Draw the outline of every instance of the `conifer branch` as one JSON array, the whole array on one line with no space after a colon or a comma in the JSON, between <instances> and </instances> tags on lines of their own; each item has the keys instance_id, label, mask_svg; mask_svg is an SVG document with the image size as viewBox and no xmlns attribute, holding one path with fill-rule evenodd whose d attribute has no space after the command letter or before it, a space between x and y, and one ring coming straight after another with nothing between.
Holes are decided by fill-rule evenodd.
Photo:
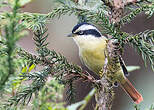
<instances>
[{"instance_id":1,"label":"conifer branch","mask_svg":"<svg viewBox=\"0 0 154 110\"><path fill-rule=\"evenodd\" d=\"M48 65L51 63L47 62L47 60L41 58L28 52L21 48L18 48L17 51L18 55L26 60L28 60L28 61L33 63L37 65L39 64L42 65Z\"/></svg>"},{"instance_id":2,"label":"conifer branch","mask_svg":"<svg viewBox=\"0 0 154 110\"><path fill-rule=\"evenodd\" d=\"M127 15L123 17L120 21L121 24L123 25L131 22L133 19L134 18L140 13L144 11L150 16L152 16L152 15L154 11L154 5L150 4L146 4L146 6L144 3L143 5L139 5L139 7L135 9ZM153 11L152 12L152 10L153 10Z\"/></svg>"},{"instance_id":3,"label":"conifer branch","mask_svg":"<svg viewBox=\"0 0 154 110\"><path fill-rule=\"evenodd\" d=\"M120 42L122 49L124 44L129 43L133 44L141 54L145 62L149 60L153 68L154 62L153 64L154 59L153 42L154 30L145 31L135 35L131 35L127 33L121 31L120 26L130 22L136 15L144 11L150 16L152 16L154 12L154 4L152 0L149 5L149 0L139 0L141 1L133 0L126 0L126 2L122 2L122 0L114 0L111 3L110 0L101 0L104 4L101 6L94 7L90 7L86 5L81 6L80 4L77 4L78 0L75 0L75 2L63 0L58 1L62 1L60 7L53 9L51 13L46 14L32 13L17 13L17 9L19 8L18 0L14 3L17 4L13 8L14 11L10 13L0 13L0 19L7 19L10 17L11 23L8 25L4 24L5 28L6 38L6 42L0 41L0 44L5 45L6 49L5 53L7 53L8 57L8 62L10 69L8 77L4 78L4 79L8 80L10 73L12 74L14 73L12 63L13 65L12 56L13 50L15 47L15 42L10 42L10 38L14 38L11 36L16 36L20 30L29 28L29 29L33 30L34 34L33 41L34 39L38 55L33 55L30 53L25 51L24 49L18 48L17 52L21 57L34 64L43 66L43 70L36 72L31 72L29 73L25 72L20 76L21 80L26 79L32 81L31 85L26 87L22 91L17 91L15 95L9 100L7 106L16 105L20 103L24 104L30 102L31 98L34 93L38 94L38 93L44 86L49 75L59 81L60 84L69 85L68 91L67 92L68 96L68 100L72 100L75 90L73 86L73 82L77 80L85 80L93 83L97 90L96 96L96 100L99 110L110 110L112 106L113 97L114 95L113 90L113 86L111 85L111 81L108 76L104 75L101 80L100 77L100 82L87 72L78 66L68 62L66 58L62 55L54 51L47 48L48 42L46 42L48 36L47 32L46 23L49 23L53 18L58 17L58 18L66 14L74 14L78 17L79 16L84 16L87 22L91 22L99 25L103 29L103 33L111 37L110 41L113 39L118 39ZM135 5L138 7L132 12L127 14L126 16L122 17L125 10L125 6ZM81 108L85 108L86 104L88 103L89 99ZM20 38L16 37L12 40L16 41ZM114 54L114 51L107 50L111 52L111 55ZM113 58L113 56L109 56L108 59L109 60ZM112 70L107 70L106 73L112 72ZM0 51L3 55L4 52L5 51ZM110 8L104 8L108 6ZM114 61L118 61L115 58ZM21 29L18 27L22 27Z\"/></svg>"},{"instance_id":4,"label":"conifer branch","mask_svg":"<svg viewBox=\"0 0 154 110\"><path fill-rule=\"evenodd\" d=\"M128 38L129 42L135 46L139 52L140 52L143 59L145 63L145 65L147 65L146 63L149 59L149 61L151 65L152 70L154 71L154 30L147 30L145 31L135 35L132 37Z\"/></svg>"},{"instance_id":5,"label":"conifer branch","mask_svg":"<svg viewBox=\"0 0 154 110\"><path fill-rule=\"evenodd\" d=\"M18 34L16 33L20 33L16 31L18 30L16 29L18 20L16 18L17 11L20 7L18 5L19 0L15 0L14 2L15 2L13 7L13 11L12 14L7 14L8 19L10 20L9 24L6 24L4 27L4 33L5 31L4 40L3 38L6 47L5 50L4 54L5 52L6 54L6 60L7 64L4 65L7 67L7 72L3 74L0 78L1 79L0 84L0 89L2 89L2 85L3 87L8 80L11 75L14 75L15 71L13 57L12 59L15 47L15 44L18 39L17 37L20 37L16 35Z\"/></svg>"},{"instance_id":6,"label":"conifer branch","mask_svg":"<svg viewBox=\"0 0 154 110\"><path fill-rule=\"evenodd\" d=\"M5 107L9 107L13 105L15 106L20 103L24 105L24 104L28 104L29 103L31 99L33 94L36 93L34 94L38 94L38 93L43 86L45 85L46 79L48 76L49 73L50 75L51 70L50 67L46 68L43 70L39 72L29 73L30 74L24 73L20 76L23 79L28 78L28 80L32 80L33 81L30 86L26 87L22 90L16 93L15 96L14 96L9 99L7 104L5 104Z\"/></svg>"},{"instance_id":7,"label":"conifer branch","mask_svg":"<svg viewBox=\"0 0 154 110\"><path fill-rule=\"evenodd\" d=\"M32 30L36 30L38 25L42 25L40 24L42 23L38 24L41 20L43 24L46 22L47 22L56 17L58 17L58 18L62 16L63 15L67 14L71 15L71 14L75 13L75 15L86 16L86 20L91 22L100 23L104 23L102 24L104 27L108 27L105 29L110 29L111 28L112 30L113 26L108 21L108 17L106 15L103 7L98 7L98 9L96 9L88 7L81 7L80 5L76 6L76 5L71 3L71 4L68 3L63 6L63 5L60 7L53 9L52 12L51 12L47 14L40 14L26 13L19 15L24 17L22 17L22 20L24 24L25 22L31 25L28 27L32 29ZM36 24L34 24L33 19L35 19L36 23ZM38 29L39 30L41 28L38 28ZM44 25L42 26L41 27L45 26ZM43 19L45 20L42 20ZM110 25L110 28L109 27Z\"/></svg>"},{"instance_id":8,"label":"conifer branch","mask_svg":"<svg viewBox=\"0 0 154 110\"><path fill-rule=\"evenodd\" d=\"M66 58L60 54L58 54L54 51L49 50L45 41L47 38L46 34L47 30L45 29L41 30L37 30L37 32L34 32L34 39L36 46L39 51L37 51L39 55L40 56L33 55L20 48L18 49L18 53L21 57L26 59L33 63L38 65L39 63L41 66L45 66L44 70L38 72L26 73L22 73L21 78L21 80L24 79L32 80L31 86L26 87L23 91L18 91L14 97L11 97L9 101L8 100L9 105L16 105L20 102L23 104L25 104L27 99L27 103L31 100L32 94L36 93L45 85L46 79L49 76L47 75L51 75L51 77L56 77L57 81L58 79L60 83L66 85L70 85L70 88L68 94L68 99L72 101L74 93L73 81L81 79L83 80L87 80L93 83L95 82L95 78L92 76L87 72L81 69L81 67L72 64L68 62ZM39 54L41 53L46 53L44 54Z\"/></svg>"}]
</instances>

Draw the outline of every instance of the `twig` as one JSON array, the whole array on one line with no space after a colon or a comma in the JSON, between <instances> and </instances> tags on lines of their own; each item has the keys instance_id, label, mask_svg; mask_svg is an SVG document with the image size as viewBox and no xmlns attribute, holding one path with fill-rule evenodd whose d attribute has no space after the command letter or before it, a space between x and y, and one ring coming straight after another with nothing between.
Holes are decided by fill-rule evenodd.
<instances>
[{"instance_id":1,"label":"twig","mask_svg":"<svg viewBox=\"0 0 154 110\"><path fill-rule=\"evenodd\" d=\"M95 96L96 102L96 106L95 110L111 110L113 99L114 94L113 89L114 88L111 88L107 79L103 77L101 80L101 85L104 85L100 87L99 87L96 92Z\"/></svg>"}]
</instances>

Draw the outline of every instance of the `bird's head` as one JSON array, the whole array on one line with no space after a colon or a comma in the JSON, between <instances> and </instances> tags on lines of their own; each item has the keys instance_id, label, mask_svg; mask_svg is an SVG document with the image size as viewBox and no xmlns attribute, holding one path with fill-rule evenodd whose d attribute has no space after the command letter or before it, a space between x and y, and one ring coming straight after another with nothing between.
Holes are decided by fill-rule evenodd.
<instances>
[{"instance_id":1,"label":"bird's head","mask_svg":"<svg viewBox=\"0 0 154 110\"><path fill-rule=\"evenodd\" d=\"M71 34L69 35L68 36L68 37L72 37L79 47L84 46L88 46L86 45L92 46L98 43L103 39L106 37L102 36L101 32L93 25L88 23L83 22L85 23L83 23L77 24L73 29Z\"/></svg>"}]
</instances>

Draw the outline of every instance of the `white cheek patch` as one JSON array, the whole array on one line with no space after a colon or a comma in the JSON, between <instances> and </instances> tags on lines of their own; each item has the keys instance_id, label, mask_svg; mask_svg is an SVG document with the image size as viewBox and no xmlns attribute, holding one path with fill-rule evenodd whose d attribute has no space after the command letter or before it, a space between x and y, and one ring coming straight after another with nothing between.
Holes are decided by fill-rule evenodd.
<instances>
[{"instance_id":1,"label":"white cheek patch","mask_svg":"<svg viewBox=\"0 0 154 110\"><path fill-rule=\"evenodd\" d=\"M93 41L100 39L98 38L97 38L91 35L80 35L76 36L73 38L79 41L92 41L95 40Z\"/></svg>"},{"instance_id":2,"label":"white cheek patch","mask_svg":"<svg viewBox=\"0 0 154 110\"><path fill-rule=\"evenodd\" d=\"M96 43L97 45L98 41L99 43L101 38L97 38L91 35L85 35L87 36L83 35L79 35L81 36L76 36L73 38L75 42L79 45L87 45L95 43L94 44Z\"/></svg>"}]
</instances>

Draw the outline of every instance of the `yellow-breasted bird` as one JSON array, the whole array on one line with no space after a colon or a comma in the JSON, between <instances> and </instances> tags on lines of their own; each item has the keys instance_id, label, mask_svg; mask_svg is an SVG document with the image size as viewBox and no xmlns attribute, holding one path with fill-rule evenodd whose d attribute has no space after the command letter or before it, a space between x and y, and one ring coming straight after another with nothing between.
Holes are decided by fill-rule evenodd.
<instances>
[{"instance_id":1,"label":"yellow-breasted bird","mask_svg":"<svg viewBox=\"0 0 154 110\"><path fill-rule=\"evenodd\" d=\"M101 72L103 65L104 67L105 59L105 54L107 43L107 38L101 34L101 33L94 25L87 23L83 22L83 23L78 24L73 28L72 33L67 37L72 37L76 43L79 48L79 55L82 62L84 64L91 70L95 73L98 74L100 74L100 70ZM125 74L129 74L128 73L124 64L120 57L119 61L118 66L119 64L119 68L115 68L119 71L115 71L117 72L113 74L113 80L112 78L113 83L116 82L118 82L125 91L133 100L136 104L139 104L143 99L139 92L136 90L130 82L125 76ZM114 71L114 68L111 68L112 72ZM110 66L108 67L112 67L114 66ZM117 67L116 65L115 67Z\"/></svg>"}]
</instances>

